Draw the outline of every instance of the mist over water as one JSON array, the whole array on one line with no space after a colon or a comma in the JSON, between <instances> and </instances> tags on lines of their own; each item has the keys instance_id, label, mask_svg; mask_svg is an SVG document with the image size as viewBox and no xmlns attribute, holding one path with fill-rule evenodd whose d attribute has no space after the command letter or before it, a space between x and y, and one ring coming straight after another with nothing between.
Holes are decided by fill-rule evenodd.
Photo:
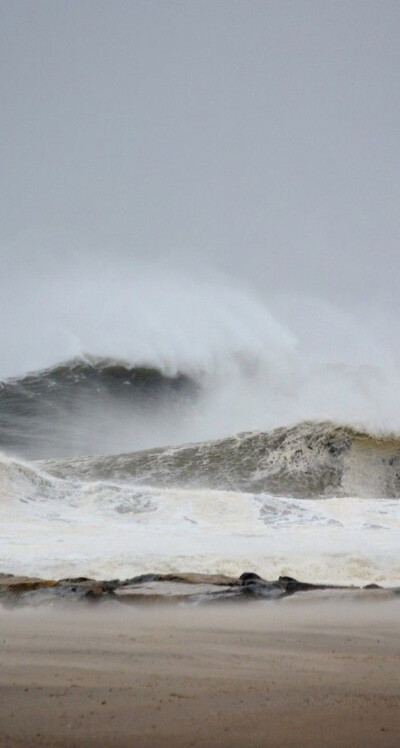
<instances>
[{"instance_id":1,"label":"mist over water","mask_svg":"<svg viewBox=\"0 0 400 748\"><path fill-rule=\"evenodd\" d=\"M88 385L75 404L73 393L53 411L47 441L55 440L53 449L37 450L36 456L111 453L215 438L246 430L267 430L307 419L330 420L376 431L398 431L400 427L400 387L395 348L386 346L375 323L375 330L350 312L315 299L272 296L270 302L248 286L209 269L201 272L175 271L159 264L132 263L128 265L105 255L94 260L87 256L48 267L30 262L30 284L21 273L21 255L16 260L2 290L9 313L0 320L0 337L3 351L1 378L17 381L29 372L51 371L57 365L79 360L95 367L100 361L157 370L170 379L184 374L193 385L192 395L170 403L160 401L148 412L119 397L98 398L98 384Z\"/></svg>"}]
</instances>

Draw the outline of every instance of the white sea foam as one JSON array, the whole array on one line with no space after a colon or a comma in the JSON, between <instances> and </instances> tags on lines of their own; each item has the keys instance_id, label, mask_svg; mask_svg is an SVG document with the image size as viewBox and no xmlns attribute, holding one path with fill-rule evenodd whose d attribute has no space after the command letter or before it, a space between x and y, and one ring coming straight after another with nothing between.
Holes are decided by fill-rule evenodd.
<instances>
[{"instance_id":1,"label":"white sea foam","mask_svg":"<svg viewBox=\"0 0 400 748\"><path fill-rule=\"evenodd\" d=\"M238 573L252 569L268 578L276 578L279 574L292 575L310 581L397 584L400 577L400 563L396 562L400 527L400 504L397 500L348 498L303 500L227 491L166 489L108 482L85 482L53 478L29 465L1 458L0 519L2 534L0 569L11 572L57 576L91 575L104 578L122 578L145 572L190 571Z\"/></svg>"}]
</instances>

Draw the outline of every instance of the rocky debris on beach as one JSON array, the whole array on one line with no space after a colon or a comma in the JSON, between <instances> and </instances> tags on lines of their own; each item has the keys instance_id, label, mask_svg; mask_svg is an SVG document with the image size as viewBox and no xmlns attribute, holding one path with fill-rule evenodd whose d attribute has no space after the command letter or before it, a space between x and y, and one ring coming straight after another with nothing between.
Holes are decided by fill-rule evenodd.
<instances>
[{"instance_id":1,"label":"rocky debris on beach","mask_svg":"<svg viewBox=\"0 0 400 748\"><path fill-rule=\"evenodd\" d=\"M391 598L400 594L400 587L383 588L376 584L372 584L362 587L339 585L305 583L291 577L281 576L276 580L269 581L252 572L245 572L239 578L218 574L187 573L177 574L144 574L123 580L99 580L83 577L54 580L0 573L0 602L9 606L24 603L42 604L59 601L104 601L127 604L160 602L165 603L206 603L222 601L268 600L281 599L299 593L315 593L314 597L325 595L360 599Z\"/></svg>"}]
</instances>

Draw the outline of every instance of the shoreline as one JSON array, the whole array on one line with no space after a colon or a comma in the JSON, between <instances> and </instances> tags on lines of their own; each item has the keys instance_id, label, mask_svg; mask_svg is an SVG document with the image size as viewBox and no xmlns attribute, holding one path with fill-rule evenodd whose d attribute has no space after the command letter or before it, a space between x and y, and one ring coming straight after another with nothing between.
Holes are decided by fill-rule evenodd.
<instances>
[{"instance_id":1,"label":"shoreline","mask_svg":"<svg viewBox=\"0 0 400 748\"><path fill-rule=\"evenodd\" d=\"M177 603L200 604L279 600L298 595L313 597L320 600L328 597L338 600L342 598L349 600L390 600L400 596L400 587L382 587L374 583L363 586L325 584L304 582L291 577L281 576L274 580L267 580L252 572L244 572L238 578L221 574L183 573L156 574L148 573L126 579L100 580L84 577L60 579L43 579L39 577L24 577L0 572L0 604L12 607L24 604L41 605L81 601L86 602L127 604L154 603Z\"/></svg>"},{"instance_id":2,"label":"shoreline","mask_svg":"<svg viewBox=\"0 0 400 748\"><path fill-rule=\"evenodd\" d=\"M400 647L398 635L399 602L393 599L384 605L370 600L363 605L298 595L265 605L183 606L60 606L0 608L0 748L38 747L69 748L104 746L145 748L198 746L291 748L396 747L400 741L400 696L398 690Z\"/></svg>"}]
</instances>

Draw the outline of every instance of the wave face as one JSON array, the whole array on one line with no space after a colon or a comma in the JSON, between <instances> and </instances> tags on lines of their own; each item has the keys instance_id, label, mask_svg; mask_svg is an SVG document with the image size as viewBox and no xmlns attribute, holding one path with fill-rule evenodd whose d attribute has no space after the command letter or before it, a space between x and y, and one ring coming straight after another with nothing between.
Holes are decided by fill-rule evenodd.
<instances>
[{"instance_id":1,"label":"wave face","mask_svg":"<svg viewBox=\"0 0 400 748\"><path fill-rule=\"evenodd\" d=\"M117 360L86 357L65 362L52 368L5 381L0 384L0 449L6 453L17 453L31 460L59 454L90 454L101 446L107 449L109 429L116 431L118 421L120 436L123 441L123 415L128 412L131 417L131 423L142 431L147 420L153 418L155 423L162 417L178 416L195 396L197 388L195 382L187 376L178 374L169 376L155 368L131 365Z\"/></svg>"},{"instance_id":2,"label":"wave face","mask_svg":"<svg viewBox=\"0 0 400 748\"><path fill-rule=\"evenodd\" d=\"M40 463L44 468L54 475L89 480L114 480L163 487L176 487L205 488L256 493L267 492L276 496L311 497L347 496L400 498L400 439L393 436L378 436L329 422L304 422L293 427L276 429L269 433L257 432L244 433L220 440L185 446L157 449L123 455Z\"/></svg>"}]
</instances>

